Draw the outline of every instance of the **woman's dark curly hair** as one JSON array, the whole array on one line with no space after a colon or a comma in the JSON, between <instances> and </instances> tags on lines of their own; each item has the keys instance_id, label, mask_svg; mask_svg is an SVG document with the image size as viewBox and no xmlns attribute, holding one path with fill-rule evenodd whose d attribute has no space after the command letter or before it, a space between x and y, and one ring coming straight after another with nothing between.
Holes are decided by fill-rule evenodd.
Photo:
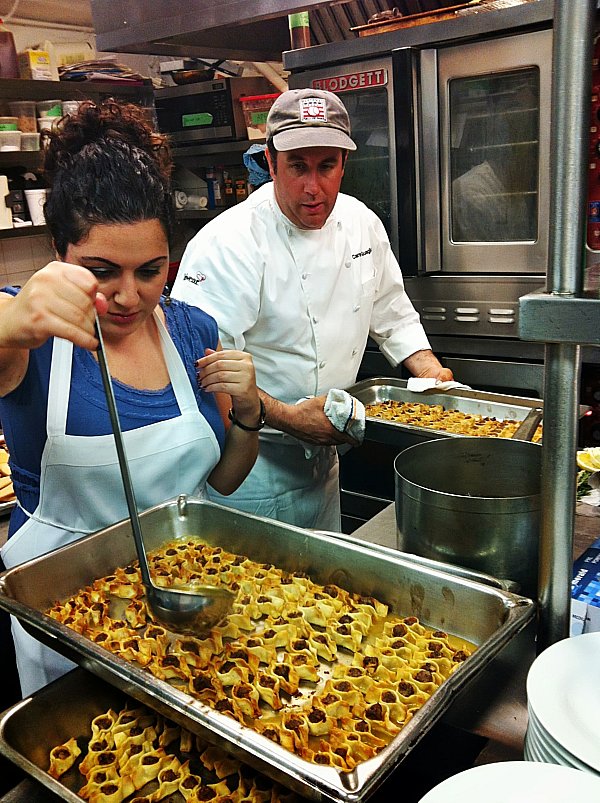
<instances>
[{"instance_id":1,"label":"woman's dark curly hair","mask_svg":"<svg viewBox=\"0 0 600 803\"><path fill-rule=\"evenodd\" d=\"M166 137L154 132L146 121L143 111L133 104L121 103L111 99L97 105L85 100L76 114L63 119L60 130L45 132L44 175L51 189L43 212L59 258L64 258L69 244L76 244L86 237L92 226L100 224L127 223L156 219L160 221L168 239L172 233L173 213L169 179L172 166L171 151Z\"/></svg>"}]
</instances>

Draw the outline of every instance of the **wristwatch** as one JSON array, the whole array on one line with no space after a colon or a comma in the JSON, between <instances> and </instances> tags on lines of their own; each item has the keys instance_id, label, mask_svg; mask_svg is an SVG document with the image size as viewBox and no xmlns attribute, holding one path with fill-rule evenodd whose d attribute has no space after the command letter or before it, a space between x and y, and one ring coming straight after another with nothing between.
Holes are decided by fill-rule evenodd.
<instances>
[{"instance_id":1,"label":"wristwatch","mask_svg":"<svg viewBox=\"0 0 600 803\"><path fill-rule=\"evenodd\" d=\"M249 426L242 423L237 419L232 408L229 411L228 415L230 422L245 431L253 432L261 430L265 425L266 413L263 401L259 399L260 408L259 421L256 426Z\"/></svg>"}]
</instances>

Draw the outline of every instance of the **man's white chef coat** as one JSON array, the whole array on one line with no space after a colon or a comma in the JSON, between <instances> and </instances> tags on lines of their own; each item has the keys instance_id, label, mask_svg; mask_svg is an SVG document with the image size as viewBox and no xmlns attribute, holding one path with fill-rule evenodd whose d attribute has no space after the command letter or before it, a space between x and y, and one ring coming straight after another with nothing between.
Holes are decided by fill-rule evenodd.
<instances>
[{"instance_id":1,"label":"man's white chef coat","mask_svg":"<svg viewBox=\"0 0 600 803\"><path fill-rule=\"evenodd\" d=\"M171 295L200 307L216 317L223 347L246 350L253 356L258 386L283 402L294 403L303 397L325 394L333 387L344 388L355 382L368 334L377 342L381 351L394 366L418 350L431 348L417 313L405 293L402 276L381 220L361 202L350 196L339 194L334 209L321 230L302 230L285 218L274 199L274 184L267 183L252 193L246 201L224 212L201 229L186 247Z\"/></svg>"},{"instance_id":2,"label":"man's white chef coat","mask_svg":"<svg viewBox=\"0 0 600 803\"><path fill-rule=\"evenodd\" d=\"M300 230L283 215L275 200L271 182L253 192L247 200L220 215L200 230L187 246L173 289L173 296L205 309L217 319L223 347L246 350L253 356L258 386L276 399L293 404L304 397L322 395L334 387L343 389L354 383L369 333L393 365L429 345L417 314L404 291L401 273L380 220L364 204L349 196L339 195L332 213L321 230ZM237 491L226 498L209 489L210 499L247 512L303 527L338 531L341 527L337 452L334 447L312 448L308 458L303 445L291 436L266 427L260 434L260 451L255 466Z\"/></svg>"}]
</instances>

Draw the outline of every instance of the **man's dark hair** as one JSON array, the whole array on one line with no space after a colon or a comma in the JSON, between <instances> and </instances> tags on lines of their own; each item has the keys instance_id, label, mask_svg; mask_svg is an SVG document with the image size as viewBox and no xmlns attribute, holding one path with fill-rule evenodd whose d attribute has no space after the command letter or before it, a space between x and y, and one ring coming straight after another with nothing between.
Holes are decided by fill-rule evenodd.
<instances>
[{"instance_id":1,"label":"man's dark hair","mask_svg":"<svg viewBox=\"0 0 600 803\"><path fill-rule=\"evenodd\" d=\"M266 142L269 153L271 159L271 163L273 167L273 171L276 175L277 171L277 156L278 152L275 147L272 138ZM342 149L342 161L344 165L348 155L348 151L346 149Z\"/></svg>"}]
</instances>

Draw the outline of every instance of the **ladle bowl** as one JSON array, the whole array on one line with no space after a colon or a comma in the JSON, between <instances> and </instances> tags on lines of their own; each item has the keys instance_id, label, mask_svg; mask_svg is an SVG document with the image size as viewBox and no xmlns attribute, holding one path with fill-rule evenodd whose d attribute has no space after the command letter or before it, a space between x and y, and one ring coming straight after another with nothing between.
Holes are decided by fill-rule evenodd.
<instances>
[{"instance_id":1,"label":"ladle bowl","mask_svg":"<svg viewBox=\"0 0 600 803\"><path fill-rule=\"evenodd\" d=\"M177 588L161 589L151 583L146 589L146 601L156 619L168 629L180 633L196 636L209 630L225 618L232 608L233 594L227 589L209 585L194 585L189 590Z\"/></svg>"},{"instance_id":2,"label":"ladle bowl","mask_svg":"<svg viewBox=\"0 0 600 803\"><path fill-rule=\"evenodd\" d=\"M96 313L95 329L99 345L97 351L99 364L118 456L118 460L132 528L143 584L145 588L147 605L155 619L166 628L175 632L198 636L204 634L225 618L232 608L235 595L226 588L209 585L190 584L188 588L159 588L152 583L142 535L141 526L129 470L110 372L108 366L99 320Z\"/></svg>"}]
</instances>

